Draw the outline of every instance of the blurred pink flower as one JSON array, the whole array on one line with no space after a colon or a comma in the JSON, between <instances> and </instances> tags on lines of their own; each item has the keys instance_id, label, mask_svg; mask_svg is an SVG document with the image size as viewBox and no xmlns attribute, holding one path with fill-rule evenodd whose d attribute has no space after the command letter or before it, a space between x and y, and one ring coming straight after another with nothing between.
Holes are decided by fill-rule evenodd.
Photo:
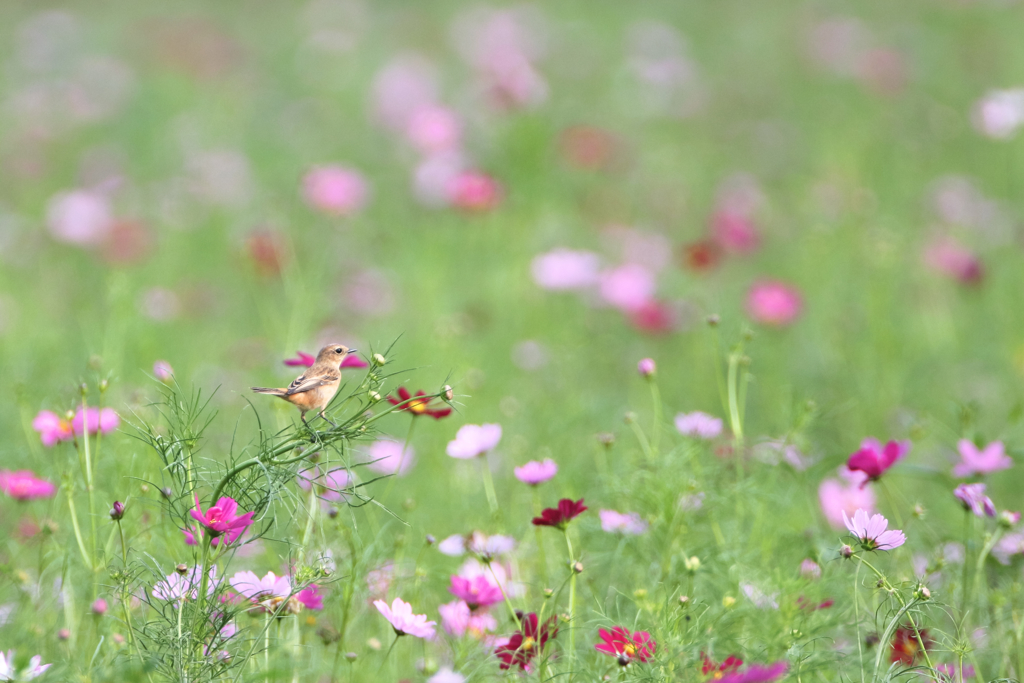
<instances>
[{"instance_id":1,"label":"blurred pink flower","mask_svg":"<svg viewBox=\"0 0 1024 683\"><path fill-rule=\"evenodd\" d=\"M4 470L0 472L0 490L10 497L20 501L25 501L43 498L51 498L56 494L57 488L53 483L37 477L33 472L26 470L11 472Z\"/></svg>"},{"instance_id":2,"label":"blurred pink flower","mask_svg":"<svg viewBox=\"0 0 1024 683\"><path fill-rule=\"evenodd\" d=\"M154 361L153 370L153 376L161 382L168 383L173 380L174 371L169 362L162 360Z\"/></svg>"},{"instance_id":3,"label":"blurred pink flower","mask_svg":"<svg viewBox=\"0 0 1024 683\"><path fill-rule=\"evenodd\" d=\"M748 315L757 322L767 325L776 326L784 326L794 322L801 312L802 308L802 299L799 292L794 287L778 281L763 280L755 283L748 292L746 304Z\"/></svg>"},{"instance_id":4,"label":"blurred pink flower","mask_svg":"<svg viewBox=\"0 0 1024 683\"><path fill-rule=\"evenodd\" d=\"M626 264L600 274L600 293L605 302L615 307L628 312L637 310L653 298L656 290L655 276L648 269L636 264Z\"/></svg>"},{"instance_id":5,"label":"blurred pink flower","mask_svg":"<svg viewBox=\"0 0 1024 683\"><path fill-rule=\"evenodd\" d=\"M116 412L111 408L88 407L77 412L72 419L72 428L76 436L81 436L86 429L90 435L100 432L105 435L119 427L120 419Z\"/></svg>"},{"instance_id":6,"label":"blurred pink flower","mask_svg":"<svg viewBox=\"0 0 1024 683\"><path fill-rule=\"evenodd\" d=\"M923 253L923 260L926 265L937 272L954 279L964 284L974 285L980 283L984 275L984 269L980 260L974 253L951 238L938 238L926 246Z\"/></svg>"},{"instance_id":7,"label":"blurred pink flower","mask_svg":"<svg viewBox=\"0 0 1024 683\"><path fill-rule=\"evenodd\" d=\"M395 131L405 131L415 112L420 108L434 104L438 98L437 76L435 67L428 61L419 55L407 54L392 59L374 78L372 89L372 97L374 113L382 125Z\"/></svg>"},{"instance_id":8,"label":"blurred pink flower","mask_svg":"<svg viewBox=\"0 0 1024 683\"><path fill-rule=\"evenodd\" d=\"M155 583L151 594L157 599L176 602L190 599L196 600L201 584L201 567L194 566L183 575L176 572L166 576L165 580ZM221 581L217 577L217 568L215 564L208 569L207 595L213 594Z\"/></svg>"},{"instance_id":9,"label":"blurred pink flower","mask_svg":"<svg viewBox=\"0 0 1024 683\"><path fill-rule=\"evenodd\" d=\"M814 560L807 558L802 561L800 567L800 573L803 578L810 580L817 580L821 578L822 571L820 566Z\"/></svg>"},{"instance_id":10,"label":"blurred pink flower","mask_svg":"<svg viewBox=\"0 0 1024 683\"><path fill-rule=\"evenodd\" d=\"M297 476L297 484L304 490L309 491L314 483L317 487L317 495L324 501L336 501L344 499L345 495L341 492L349 485L349 476L347 470L343 468L335 469L325 473L317 465L312 468L299 472Z\"/></svg>"},{"instance_id":11,"label":"blurred pink flower","mask_svg":"<svg viewBox=\"0 0 1024 683\"><path fill-rule=\"evenodd\" d=\"M428 155L458 149L461 143L462 123L458 114L451 109L433 104L426 104L415 109L408 122L405 133L409 141L416 150L423 154Z\"/></svg>"},{"instance_id":12,"label":"blurred pink flower","mask_svg":"<svg viewBox=\"0 0 1024 683\"><path fill-rule=\"evenodd\" d=\"M450 578L449 592L458 598L466 602L470 609L474 610L480 607L487 607L502 601L503 597L501 589L485 576L481 575L466 577L453 574Z\"/></svg>"},{"instance_id":13,"label":"blurred pink flower","mask_svg":"<svg viewBox=\"0 0 1024 683\"><path fill-rule=\"evenodd\" d=\"M991 517L995 517L996 511L994 504L990 498L985 495L986 485L983 483L975 483L971 484L960 484L954 491L954 496L960 501L964 508L979 517L986 516Z\"/></svg>"},{"instance_id":14,"label":"blurred pink flower","mask_svg":"<svg viewBox=\"0 0 1024 683\"><path fill-rule=\"evenodd\" d=\"M448 194L450 203L457 208L473 212L483 212L495 209L502 199L502 189L499 183L491 176L483 172L470 170L459 173L448 182Z\"/></svg>"},{"instance_id":15,"label":"blurred pink flower","mask_svg":"<svg viewBox=\"0 0 1024 683\"><path fill-rule=\"evenodd\" d=\"M413 191L417 200L426 206L435 208L448 206L451 202L451 188L457 177L465 170L467 163L463 155L458 150L450 150L429 155L422 159L415 168L413 174Z\"/></svg>"},{"instance_id":16,"label":"blurred pink flower","mask_svg":"<svg viewBox=\"0 0 1024 683\"><path fill-rule=\"evenodd\" d=\"M675 330L678 326L678 314L674 307L664 302L656 300L650 300L627 312L631 324L640 331L650 334L664 334Z\"/></svg>"},{"instance_id":17,"label":"blurred pink flower","mask_svg":"<svg viewBox=\"0 0 1024 683\"><path fill-rule=\"evenodd\" d=\"M19 670L15 668L15 651L9 650L5 653L0 650L0 680L7 681L26 681L34 679L42 675L53 665L51 664L42 664L42 658L39 654L31 657L27 665Z\"/></svg>"},{"instance_id":18,"label":"blurred pink flower","mask_svg":"<svg viewBox=\"0 0 1024 683\"><path fill-rule=\"evenodd\" d=\"M598 283L600 259L596 253L559 248L536 256L530 264L534 280L540 287L550 290L570 290L587 288Z\"/></svg>"},{"instance_id":19,"label":"blurred pink flower","mask_svg":"<svg viewBox=\"0 0 1024 683\"><path fill-rule=\"evenodd\" d=\"M722 433L724 423L720 419L699 411L695 411L690 414L682 413L677 414L674 421L676 429L683 435L704 439L714 439Z\"/></svg>"},{"instance_id":20,"label":"blurred pink flower","mask_svg":"<svg viewBox=\"0 0 1024 683\"><path fill-rule=\"evenodd\" d=\"M493 616L485 612L474 613L464 600L458 600L450 603L439 605L438 610L441 617L442 628L450 635L460 637L468 633L473 637L480 638L486 633L496 631L498 626L497 621Z\"/></svg>"},{"instance_id":21,"label":"blurred pink flower","mask_svg":"<svg viewBox=\"0 0 1024 683\"><path fill-rule=\"evenodd\" d=\"M312 584L297 593L294 598L308 609L315 610L323 610L323 597L317 584Z\"/></svg>"},{"instance_id":22,"label":"blurred pink flower","mask_svg":"<svg viewBox=\"0 0 1024 683\"><path fill-rule=\"evenodd\" d=\"M474 531L468 535L452 535L441 541L438 545L438 550L443 554L450 556L461 556L467 551L481 556L487 560L491 560L496 556L511 552L515 546L515 541L512 537L501 535L493 535L489 536L479 531Z\"/></svg>"},{"instance_id":23,"label":"blurred pink flower","mask_svg":"<svg viewBox=\"0 0 1024 683\"><path fill-rule=\"evenodd\" d=\"M716 242L727 252L737 254L746 254L757 250L761 241L759 233L751 218L737 211L720 209L713 215L712 220L711 232Z\"/></svg>"},{"instance_id":24,"label":"blurred pink flower","mask_svg":"<svg viewBox=\"0 0 1024 683\"><path fill-rule=\"evenodd\" d=\"M108 200L104 194L86 190L75 190L55 195L49 202L47 212L47 222L52 236L60 241L81 246L98 246L106 240L112 229L114 222L112 211Z\"/></svg>"},{"instance_id":25,"label":"blurred pink flower","mask_svg":"<svg viewBox=\"0 0 1024 683\"><path fill-rule=\"evenodd\" d=\"M788 664L784 660L770 665L753 664L743 671L735 671L725 674L717 679L717 683L770 683L779 679L784 676L788 669Z\"/></svg>"},{"instance_id":26,"label":"blurred pink flower","mask_svg":"<svg viewBox=\"0 0 1024 683\"><path fill-rule=\"evenodd\" d=\"M407 473L412 467L415 461L415 452L411 446L406 447L403 453L403 443L390 439L379 439L368 447L368 468L380 474L395 474L401 476Z\"/></svg>"},{"instance_id":27,"label":"blurred pink flower","mask_svg":"<svg viewBox=\"0 0 1024 683\"><path fill-rule=\"evenodd\" d=\"M413 615L411 604L403 602L400 598L395 598L390 608L383 600L376 600L373 604L389 622L397 635L409 635L430 640L434 638L436 621L427 621L426 615Z\"/></svg>"},{"instance_id":28,"label":"blurred pink flower","mask_svg":"<svg viewBox=\"0 0 1024 683\"><path fill-rule=\"evenodd\" d=\"M995 441L980 449L969 440L963 439L958 442L957 447L962 460L953 468L953 475L957 477L968 477L976 474L982 475L1010 468L1013 464L1013 460L1005 454L1004 444L1000 441Z\"/></svg>"},{"instance_id":29,"label":"blurred pink flower","mask_svg":"<svg viewBox=\"0 0 1024 683\"><path fill-rule=\"evenodd\" d=\"M502 429L500 424L490 424L476 425L468 424L461 427L456 434L456 438L448 443L446 451L449 456L459 459L471 459L487 453L496 447L502 436Z\"/></svg>"},{"instance_id":30,"label":"blurred pink flower","mask_svg":"<svg viewBox=\"0 0 1024 683\"><path fill-rule=\"evenodd\" d=\"M334 165L313 167L303 178L303 193L306 200L312 207L326 214L337 216L345 216L353 214L362 208L368 199L369 189L364 177L356 170Z\"/></svg>"},{"instance_id":31,"label":"blurred pink flower","mask_svg":"<svg viewBox=\"0 0 1024 683\"><path fill-rule=\"evenodd\" d=\"M447 666L442 666L434 675L427 679L427 683L465 683L466 677Z\"/></svg>"},{"instance_id":32,"label":"blurred pink flower","mask_svg":"<svg viewBox=\"0 0 1024 683\"><path fill-rule=\"evenodd\" d=\"M1024 87L1004 90L991 90L975 104L972 114L972 120L975 127L982 134L993 139L1004 140L1013 136L1024 123Z\"/></svg>"},{"instance_id":33,"label":"blurred pink flower","mask_svg":"<svg viewBox=\"0 0 1024 683\"><path fill-rule=\"evenodd\" d=\"M857 509L863 509L870 513L874 512L876 501L875 494L873 490L865 485L868 477L861 472L852 472L844 466L839 469L840 475L845 479L845 483L835 479L824 479L819 486L819 501L824 515L831 526L836 529L844 529L843 513L854 514Z\"/></svg>"},{"instance_id":34,"label":"blurred pink flower","mask_svg":"<svg viewBox=\"0 0 1024 683\"><path fill-rule=\"evenodd\" d=\"M553 478L558 473L558 466L552 459L546 458L543 462L534 461L530 461L520 467L514 467L514 476L520 481L532 486L536 486Z\"/></svg>"},{"instance_id":35,"label":"blurred pink flower","mask_svg":"<svg viewBox=\"0 0 1024 683\"><path fill-rule=\"evenodd\" d=\"M645 378L648 378L654 375L656 371L656 364L654 360L650 358L645 358L638 361L637 370L640 375Z\"/></svg>"},{"instance_id":36,"label":"blurred pink flower","mask_svg":"<svg viewBox=\"0 0 1024 683\"><path fill-rule=\"evenodd\" d=\"M739 586L743 592L752 603L759 609L778 609L779 606L777 601L778 593L766 594L758 587L749 583L744 583Z\"/></svg>"},{"instance_id":37,"label":"blurred pink flower","mask_svg":"<svg viewBox=\"0 0 1024 683\"><path fill-rule=\"evenodd\" d=\"M992 550L992 554L1002 565L1009 565L1013 555L1024 554L1024 533L1018 532L1008 533L1001 537Z\"/></svg>"},{"instance_id":38,"label":"blurred pink flower","mask_svg":"<svg viewBox=\"0 0 1024 683\"><path fill-rule=\"evenodd\" d=\"M942 680L954 683L961 683L964 681L975 677L975 668L969 664L944 663L939 664L935 667L936 671L943 676Z\"/></svg>"},{"instance_id":39,"label":"blurred pink flower","mask_svg":"<svg viewBox=\"0 0 1024 683\"><path fill-rule=\"evenodd\" d=\"M639 535L646 532L648 525L636 512L622 513L612 510L601 509L599 513L602 529L607 532L612 533L621 533L627 535Z\"/></svg>"},{"instance_id":40,"label":"blurred pink flower","mask_svg":"<svg viewBox=\"0 0 1024 683\"><path fill-rule=\"evenodd\" d=\"M36 416L33 420L32 425L33 429L39 433L41 438L42 444L47 447L51 447L60 442L73 439L73 431L69 422L50 411L42 410Z\"/></svg>"}]
</instances>

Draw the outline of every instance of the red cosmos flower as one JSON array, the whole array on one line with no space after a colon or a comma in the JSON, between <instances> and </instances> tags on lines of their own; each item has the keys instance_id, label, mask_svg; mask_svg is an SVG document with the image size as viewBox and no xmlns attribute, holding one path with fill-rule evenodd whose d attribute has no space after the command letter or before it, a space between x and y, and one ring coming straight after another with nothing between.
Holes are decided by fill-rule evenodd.
<instances>
[{"instance_id":1,"label":"red cosmos flower","mask_svg":"<svg viewBox=\"0 0 1024 683\"><path fill-rule=\"evenodd\" d=\"M677 325L677 316L671 306L663 302L655 300L651 300L628 312L631 324L642 332L653 334L664 334L673 331Z\"/></svg>"},{"instance_id":2,"label":"red cosmos flower","mask_svg":"<svg viewBox=\"0 0 1024 683\"><path fill-rule=\"evenodd\" d=\"M535 517L532 521L533 525L555 527L564 530L570 521L588 509L583 503L585 499L581 499L575 502L570 499L563 499L559 501L557 508L547 508L543 510L540 517Z\"/></svg>"},{"instance_id":3,"label":"red cosmos flower","mask_svg":"<svg viewBox=\"0 0 1024 683\"><path fill-rule=\"evenodd\" d=\"M684 246L682 252L682 264L688 269L695 272L707 272L717 268L723 257L723 249L715 239L705 239Z\"/></svg>"},{"instance_id":4,"label":"red cosmos flower","mask_svg":"<svg viewBox=\"0 0 1024 683\"><path fill-rule=\"evenodd\" d=\"M430 408L429 404L433 400L422 391L418 391L415 395L410 394L404 387L400 387L397 391L399 398L397 399L389 395L386 399L393 405L400 406L398 410L411 412L414 416L423 415L427 415L436 419L440 419L446 417L452 413L452 408L448 407L440 408Z\"/></svg>"},{"instance_id":5,"label":"red cosmos flower","mask_svg":"<svg viewBox=\"0 0 1024 683\"><path fill-rule=\"evenodd\" d=\"M703 662L701 670L702 674L706 676L710 674L716 680L721 679L725 674L737 671L744 661L731 654L723 663L719 664L710 659L704 652L700 652Z\"/></svg>"},{"instance_id":6,"label":"red cosmos flower","mask_svg":"<svg viewBox=\"0 0 1024 683\"><path fill-rule=\"evenodd\" d=\"M506 670L516 666L524 670L528 669L529 664L534 657L542 651L547 641L556 637L558 630L556 618L552 616L540 626L536 613L531 613L521 618L521 630L516 632L505 645L496 648L495 653L501 661L500 668Z\"/></svg>"},{"instance_id":7,"label":"red cosmos flower","mask_svg":"<svg viewBox=\"0 0 1024 683\"><path fill-rule=\"evenodd\" d=\"M300 366L311 367L315 362L315 356L299 351L297 351L298 357L284 360L285 366ZM357 356L353 354L347 354L339 367L344 368L348 367L363 368L368 367L368 363Z\"/></svg>"},{"instance_id":8,"label":"red cosmos flower","mask_svg":"<svg viewBox=\"0 0 1024 683\"><path fill-rule=\"evenodd\" d=\"M629 630L623 627L615 627L610 631L603 629L599 629L599 636L603 642L595 645L595 650L616 657L618 662L622 666L628 665L635 659L645 663L655 654L656 644L648 632L638 632L631 634Z\"/></svg>"},{"instance_id":9,"label":"red cosmos flower","mask_svg":"<svg viewBox=\"0 0 1024 683\"><path fill-rule=\"evenodd\" d=\"M865 473L868 478L862 483L861 488L869 481L879 479L885 471L908 452L911 446L909 441L890 441L883 446L876 439L868 438L861 443L861 448L849 457L847 464L848 469Z\"/></svg>"},{"instance_id":10,"label":"red cosmos flower","mask_svg":"<svg viewBox=\"0 0 1024 683\"><path fill-rule=\"evenodd\" d=\"M196 501L196 509L191 511L191 516L210 532L211 537L215 539L223 535L225 542L232 543L253 523L252 519L255 513L250 512L240 516L237 513L238 505L234 499L227 497L222 497L204 513L201 508L197 496Z\"/></svg>"},{"instance_id":11,"label":"red cosmos flower","mask_svg":"<svg viewBox=\"0 0 1024 683\"><path fill-rule=\"evenodd\" d=\"M914 629L900 626L895 632L891 645L891 653L890 662L899 663L909 666L914 663L922 649L926 649L932 646L933 642L926 629L920 629L921 640L918 639Z\"/></svg>"}]
</instances>

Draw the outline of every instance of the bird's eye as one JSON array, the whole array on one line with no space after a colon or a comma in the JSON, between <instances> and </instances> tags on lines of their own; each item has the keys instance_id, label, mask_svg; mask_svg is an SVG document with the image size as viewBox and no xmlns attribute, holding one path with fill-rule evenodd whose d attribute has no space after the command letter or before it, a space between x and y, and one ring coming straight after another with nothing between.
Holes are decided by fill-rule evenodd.
<instances>
[{"instance_id":1,"label":"bird's eye","mask_svg":"<svg viewBox=\"0 0 1024 683\"><path fill-rule=\"evenodd\" d=\"M340 354L343 353L344 353L344 349L340 347L335 349L336 353Z\"/></svg>"}]
</instances>

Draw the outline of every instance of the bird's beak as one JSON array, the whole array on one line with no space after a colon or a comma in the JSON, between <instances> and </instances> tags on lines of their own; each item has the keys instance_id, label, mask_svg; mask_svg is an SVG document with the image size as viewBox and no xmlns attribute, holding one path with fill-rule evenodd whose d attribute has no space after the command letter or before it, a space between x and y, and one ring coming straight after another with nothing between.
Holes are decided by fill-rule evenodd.
<instances>
[{"instance_id":1,"label":"bird's beak","mask_svg":"<svg viewBox=\"0 0 1024 683\"><path fill-rule=\"evenodd\" d=\"M357 352L359 350L357 349L349 349L347 353L348 354L353 354Z\"/></svg>"}]
</instances>

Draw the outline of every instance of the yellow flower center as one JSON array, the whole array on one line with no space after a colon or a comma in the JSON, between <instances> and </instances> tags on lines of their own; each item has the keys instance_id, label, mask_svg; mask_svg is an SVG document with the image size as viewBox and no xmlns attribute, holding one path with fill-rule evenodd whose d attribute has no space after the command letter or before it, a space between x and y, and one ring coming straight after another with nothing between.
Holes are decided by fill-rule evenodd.
<instances>
[{"instance_id":1,"label":"yellow flower center","mask_svg":"<svg viewBox=\"0 0 1024 683\"><path fill-rule=\"evenodd\" d=\"M715 671L712 676L713 680L718 680L722 679L724 675L723 672L719 671Z\"/></svg>"},{"instance_id":2,"label":"yellow flower center","mask_svg":"<svg viewBox=\"0 0 1024 683\"><path fill-rule=\"evenodd\" d=\"M534 647L536 643L535 639L531 637L527 637L523 639L519 650L526 651L531 651Z\"/></svg>"},{"instance_id":3,"label":"yellow flower center","mask_svg":"<svg viewBox=\"0 0 1024 683\"><path fill-rule=\"evenodd\" d=\"M624 654L625 654L631 657L636 654L636 647L630 643L625 646L624 650Z\"/></svg>"},{"instance_id":4,"label":"yellow flower center","mask_svg":"<svg viewBox=\"0 0 1024 683\"><path fill-rule=\"evenodd\" d=\"M410 401L407 405L407 409L414 414L423 414L427 410L429 399L417 399Z\"/></svg>"}]
</instances>

